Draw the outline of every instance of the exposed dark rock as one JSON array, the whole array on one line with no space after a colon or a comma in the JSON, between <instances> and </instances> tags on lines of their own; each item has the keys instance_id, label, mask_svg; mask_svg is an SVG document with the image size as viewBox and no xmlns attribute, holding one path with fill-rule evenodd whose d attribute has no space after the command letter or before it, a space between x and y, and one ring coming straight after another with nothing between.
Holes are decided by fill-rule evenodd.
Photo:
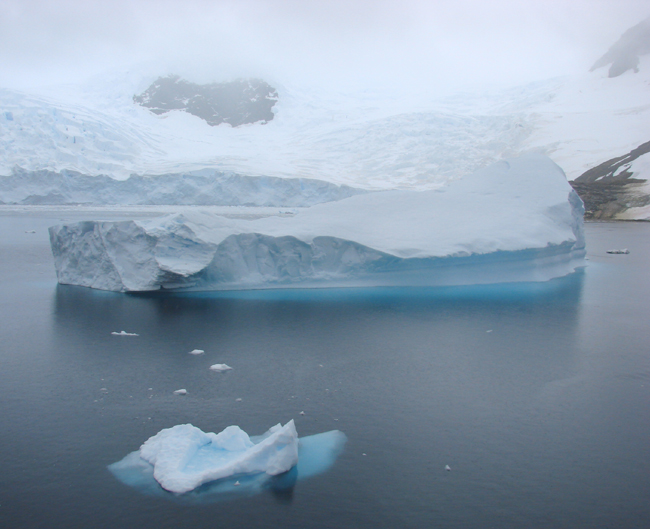
<instances>
[{"instance_id":1,"label":"exposed dark rock","mask_svg":"<svg viewBox=\"0 0 650 529\"><path fill-rule=\"evenodd\" d=\"M609 160L587 171L570 183L585 203L585 219L612 219L619 213L633 207L640 207L650 204L650 197L639 190L645 183L645 179L633 178L633 174L629 169L632 162L641 156L650 152L650 141L634 149L625 155Z\"/></svg>"},{"instance_id":2,"label":"exposed dark rock","mask_svg":"<svg viewBox=\"0 0 650 529\"><path fill-rule=\"evenodd\" d=\"M639 56L650 53L650 17L640 23L627 30L615 44L599 59L595 62L589 71L611 64L608 75L610 78L618 76L631 69L638 72Z\"/></svg>"},{"instance_id":3,"label":"exposed dark rock","mask_svg":"<svg viewBox=\"0 0 650 529\"><path fill-rule=\"evenodd\" d=\"M265 123L273 119L274 115L272 109L278 98L277 91L265 82L258 79L242 79L229 82L200 85L188 82L175 75L158 78L146 91L133 97L134 102L149 109L154 113L159 115L173 110L182 110L203 119L212 126L227 123L234 127L244 124L259 122Z\"/></svg>"}]
</instances>

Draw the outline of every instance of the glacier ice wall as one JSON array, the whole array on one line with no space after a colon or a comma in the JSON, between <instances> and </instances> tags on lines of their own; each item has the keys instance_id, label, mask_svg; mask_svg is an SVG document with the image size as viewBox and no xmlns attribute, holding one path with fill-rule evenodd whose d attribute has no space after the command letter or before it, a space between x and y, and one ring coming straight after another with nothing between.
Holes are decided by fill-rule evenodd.
<instances>
[{"instance_id":1,"label":"glacier ice wall","mask_svg":"<svg viewBox=\"0 0 650 529\"><path fill-rule=\"evenodd\" d=\"M265 176L250 176L207 169L188 173L176 173L152 176L132 175L124 180L117 180L106 175L92 176L70 171L53 172L45 170L28 171L15 167L9 176L0 176L0 203L32 205L61 205L68 204L99 205L181 205L264 206L279 207L283 206L306 207L325 202L339 200L366 191L349 186L333 184L322 180L303 178L281 178Z\"/></svg>"},{"instance_id":2,"label":"glacier ice wall","mask_svg":"<svg viewBox=\"0 0 650 529\"><path fill-rule=\"evenodd\" d=\"M433 191L388 191L358 195L336 202L316 205L291 217L272 217L252 220L230 219L199 212L173 215L149 221L87 222L50 227L50 238L59 282L115 291L141 291L176 288L209 289L239 289L342 286L424 286L523 281L543 281L570 273L584 264L583 204L558 166L542 155L534 155L503 161Z\"/></svg>"}]
</instances>

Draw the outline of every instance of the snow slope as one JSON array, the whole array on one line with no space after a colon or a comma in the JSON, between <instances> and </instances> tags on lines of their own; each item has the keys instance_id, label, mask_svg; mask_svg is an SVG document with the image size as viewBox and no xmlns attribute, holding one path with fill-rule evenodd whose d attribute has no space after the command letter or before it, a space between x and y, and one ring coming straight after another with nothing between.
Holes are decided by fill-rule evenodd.
<instances>
[{"instance_id":1,"label":"snow slope","mask_svg":"<svg viewBox=\"0 0 650 529\"><path fill-rule=\"evenodd\" d=\"M140 291L164 288L229 289L330 286L425 285L459 284L546 280L570 273L583 264L584 242L582 227L583 205L560 168L545 156L533 155L500 162L433 191L389 191L363 194L301 210L295 216L252 219L233 219L195 212L142 222L86 222L50 227L50 238L59 282L115 291Z\"/></svg>"},{"instance_id":2,"label":"snow slope","mask_svg":"<svg viewBox=\"0 0 650 529\"><path fill-rule=\"evenodd\" d=\"M177 110L158 116L133 103L132 96L153 80L135 75L97 79L85 86L54 88L39 95L0 90L0 147L0 174L9 175L16 165L26 170L75 171L88 175L106 174L122 180L132 174L168 174L209 168L249 175L312 178L369 189L430 189L503 158L533 151L549 155L573 179L590 167L627 152L650 138L650 65L647 57L642 57L639 74L630 71L616 78L608 78L605 69L493 93L467 93L439 100L432 93L408 100L397 100L389 94L367 92L352 94L329 93L278 86L279 100L274 108L275 118L265 125L251 124L234 128L224 124L213 128L199 118Z\"/></svg>"}]
</instances>

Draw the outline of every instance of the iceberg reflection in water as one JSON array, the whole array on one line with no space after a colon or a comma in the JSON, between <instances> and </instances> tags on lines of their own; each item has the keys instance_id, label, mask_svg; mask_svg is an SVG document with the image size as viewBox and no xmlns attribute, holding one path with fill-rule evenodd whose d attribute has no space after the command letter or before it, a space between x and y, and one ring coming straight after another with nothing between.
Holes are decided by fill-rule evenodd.
<instances>
[{"instance_id":1,"label":"iceberg reflection in water","mask_svg":"<svg viewBox=\"0 0 650 529\"><path fill-rule=\"evenodd\" d=\"M344 433L336 430L299 438L298 463L287 472L274 476L264 473L236 475L207 483L189 492L177 494L164 490L154 477L154 467L142 458L139 450L132 452L119 461L108 466L112 474L120 481L144 494L157 496L189 504L217 502L256 495L264 491L269 491L282 501L290 500L292 491L297 481L323 473L330 469L343 449L347 439Z\"/></svg>"}]
</instances>

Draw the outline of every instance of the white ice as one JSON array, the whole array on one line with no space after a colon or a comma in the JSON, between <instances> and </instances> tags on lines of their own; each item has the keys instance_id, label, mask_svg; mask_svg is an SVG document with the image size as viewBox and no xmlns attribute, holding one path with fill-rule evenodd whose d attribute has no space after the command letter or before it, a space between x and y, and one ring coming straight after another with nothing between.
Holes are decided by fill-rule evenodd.
<instances>
[{"instance_id":1,"label":"white ice","mask_svg":"<svg viewBox=\"0 0 650 529\"><path fill-rule=\"evenodd\" d=\"M265 471L243 474L239 474L208 482L193 490L182 494L168 494L154 477L155 467L141 457L141 450L130 453L120 461L110 465L109 469L117 479L145 494L158 496L186 503L201 503L218 501L226 499L257 494L265 490L278 491L290 489L299 481L327 471L333 465L344 446L347 438L342 432L336 430L300 438L297 443L298 453L297 464L287 472L276 475L270 475ZM258 444L268 437L268 433L263 435L249 438L254 445Z\"/></svg>"},{"instance_id":2,"label":"white ice","mask_svg":"<svg viewBox=\"0 0 650 529\"><path fill-rule=\"evenodd\" d=\"M50 238L59 282L115 291L140 291L177 288L226 289L351 286L416 286L529 281L543 281L570 273L584 264L583 205L558 166L543 155L531 155L500 162L432 191L391 191L370 193L308 208L293 216L250 219L232 219L195 211L144 221L88 222L50 227Z\"/></svg>"},{"instance_id":3,"label":"white ice","mask_svg":"<svg viewBox=\"0 0 650 529\"><path fill-rule=\"evenodd\" d=\"M293 421L289 421L286 425L277 425L273 427L256 442L252 441L246 433L237 426L229 426L218 434L206 433L190 424L179 425L163 430L148 440L140 447L139 457L153 467L153 478L166 490L177 493L182 493L190 491L205 483L241 474L264 473L273 476L289 471L298 462L298 437Z\"/></svg>"},{"instance_id":4,"label":"white ice","mask_svg":"<svg viewBox=\"0 0 650 529\"><path fill-rule=\"evenodd\" d=\"M185 395L188 393L186 389L178 389L173 392L174 395Z\"/></svg>"},{"instance_id":5,"label":"white ice","mask_svg":"<svg viewBox=\"0 0 650 529\"><path fill-rule=\"evenodd\" d=\"M229 370L230 370L234 369L226 364L215 364L209 367L209 369L216 372L221 372Z\"/></svg>"},{"instance_id":6,"label":"white ice","mask_svg":"<svg viewBox=\"0 0 650 529\"><path fill-rule=\"evenodd\" d=\"M204 354L204 350L195 349L191 351L188 353L191 355L200 355Z\"/></svg>"},{"instance_id":7,"label":"white ice","mask_svg":"<svg viewBox=\"0 0 650 529\"><path fill-rule=\"evenodd\" d=\"M139 334L135 333L128 333L123 330L120 332L114 332L116 331L111 332L112 335L123 336L139 336Z\"/></svg>"}]
</instances>

